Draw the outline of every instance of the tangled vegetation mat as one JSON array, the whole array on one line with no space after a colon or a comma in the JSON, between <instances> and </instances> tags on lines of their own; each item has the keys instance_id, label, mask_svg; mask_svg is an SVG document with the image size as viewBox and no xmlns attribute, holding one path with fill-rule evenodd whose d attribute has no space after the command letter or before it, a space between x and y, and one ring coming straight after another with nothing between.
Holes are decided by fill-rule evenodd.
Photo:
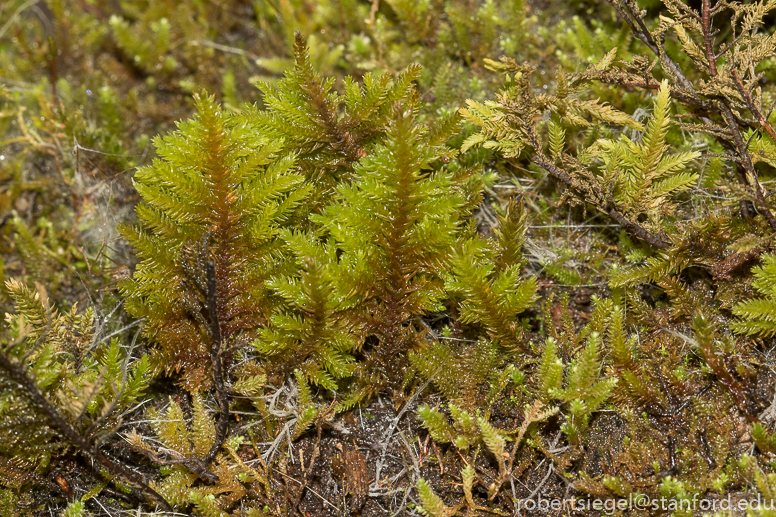
<instances>
[{"instance_id":1,"label":"tangled vegetation mat","mask_svg":"<svg viewBox=\"0 0 776 517\"><path fill-rule=\"evenodd\" d=\"M0 307L6 315L0 340L0 516L272 516L775 515L776 479L776 196L776 1L678 0L112 0L7 0L0 5Z\"/></svg>"}]
</instances>

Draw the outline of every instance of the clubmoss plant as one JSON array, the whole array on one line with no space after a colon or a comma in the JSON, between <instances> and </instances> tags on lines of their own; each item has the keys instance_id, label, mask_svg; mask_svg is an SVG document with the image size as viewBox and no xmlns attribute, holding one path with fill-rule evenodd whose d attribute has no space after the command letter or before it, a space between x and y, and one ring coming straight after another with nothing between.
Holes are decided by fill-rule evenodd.
<instances>
[{"instance_id":1,"label":"clubmoss plant","mask_svg":"<svg viewBox=\"0 0 776 517\"><path fill-rule=\"evenodd\" d=\"M129 297L126 305L129 312L145 319L143 331L159 345L157 364L168 372L181 372L186 386L193 390L211 385L211 351L218 341L221 361L249 343L257 327L269 318L271 303L265 280L283 266L278 262L280 242L277 235L281 227L293 221L295 210L310 190L294 170L292 157L277 158L282 144L238 126L209 96L196 96L199 115L195 119L181 124L178 131L155 141L160 158L137 172L134 183L145 200L138 208L139 226L123 226L123 234L136 249L141 260L131 280L122 283L123 292Z\"/></svg>"},{"instance_id":2,"label":"clubmoss plant","mask_svg":"<svg viewBox=\"0 0 776 517\"><path fill-rule=\"evenodd\" d=\"M340 284L359 301L352 314L353 320L372 340L357 373L370 390L402 381L402 356L423 344L414 320L428 313L443 310L442 301L445 297L443 274L449 269L450 253L466 212L465 191L456 185L460 180L442 166L451 152L443 146L455 125L443 120L440 128L428 128L418 124L411 106L396 104L384 141L358 164L353 183L340 185L337 198L314 221L327 233L340 251Z\"/></svg>"},{"instance_id":3,"label":"clubmoss plant","mask_svg":"<svg viewBox=\"0 0 776 517\"><path fill-rule=\"evenodd\" d=\"M0 216L0 278L15 278L0 295L0 307L17 306L0 341L0 515L25 516L172 512L220 517L423 513L431 516L520 514L516 501L537 496L623 499L639 494L681 505L699 499L775 494L774 304L774 205L769 191L776 165L776 135L773 126L776 3L697 0L487 1L472 8L470 0L407 1L309 0L144 3L11 0L0 8ZM112 222L125 221L120 242Z\"/></svg>"}]
</instances>

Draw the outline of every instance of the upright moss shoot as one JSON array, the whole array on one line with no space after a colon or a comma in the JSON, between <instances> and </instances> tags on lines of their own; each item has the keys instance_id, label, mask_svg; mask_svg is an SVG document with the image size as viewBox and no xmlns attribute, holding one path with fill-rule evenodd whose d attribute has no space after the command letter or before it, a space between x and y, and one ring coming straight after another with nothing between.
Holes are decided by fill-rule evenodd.
<instances>
[{"instance_id":1,"label":"upright moss shoot","mask_svg":"<svg viewBox=\"0 0 776 517\"><path fill-rule=\"evenodd\" d=\"M310 189L293 169L293 157L277 158L283 141L272 140L238 125L208 95L195 96L198 113L196 118L180 124L178 131L155 141L159 158L136 173L135 183L144 200L138 207L139 226L123 226L123 235L136 248L140 262L132 279L121 284L127 297L127 310L136 317L145 318L144 331L159 347L156 364L170 373L181 371L185 385L192 389L210 385L211 317L208 306L207 263L214 262L216 315L225 355L249 343L257 327L268 320L272 306L265 280L284 266L279 254L278 230L293 221L295 211Z\"/></svg>"}]
</instances>

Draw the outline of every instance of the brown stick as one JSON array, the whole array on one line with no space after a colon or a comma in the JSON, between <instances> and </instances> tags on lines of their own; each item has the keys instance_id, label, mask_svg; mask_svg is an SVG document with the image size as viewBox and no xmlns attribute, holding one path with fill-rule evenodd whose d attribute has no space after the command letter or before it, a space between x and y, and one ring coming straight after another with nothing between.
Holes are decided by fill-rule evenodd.
<instances>
[{"instance_id":1,"label":"brown stick","mask_svg":"<svg viewBox=\"0 0 776 517\"><path fill-rule=\"evenodd\" d=\"M221 479L216 475L207 470L207 466L200 458L190 458L179 456L177 452L170 455L177 456L173 459L167 459L162 457L150 450L142 448L130 443L126 446L136 452L144 455L154 462L160 465L183 465L204 481L211 483L218 483Z\"/></svg>"},{"instance_id":2,"label":"brown stick","mask_svg":"<svg viewBox=\"0 0 776 517\"><path fill-rule=\"evenodd\" d=\"M776 220L770 210L766 201L757 177L757 172L753 164L746 145L741 134L731 109L727 101L723 99L719 103L722 114L732 134L735 145L743 166L749 176L748 180L755 195L755 203L772 229L776 230Z\"/></svg>"},{"instance_id":3,"label":"brown stick","mask_svg":"<svg viewBox=\"0 0 776 517\"><path fill-rule=\"evenodd\" d=\"M746 90L742 81L734 65L731 69L731 72L734 78L734 81L740 93L744 98L749 109L755 117L761 126L769 135L774 142L776 142L776 132L772 126L760 111L754 103L750 95Z\"/></svg>"},{"instance_id":4,"label":"brown stick","mask_svg":"<svg viewBox=\"0 0 776 517\"><path fill-rule=\"evenodd\" d=\"M664 240L650 232L617 209L613 203L607 202L604 207L598 207L613 219L630 233L640 239L659 249L665 250L671 248L671 243ZM551 175L564 183L575 191L579 191L579 189L570 175L555 165L543 155L538 152L531 160L539 166L544 169ZM580 192L582 199L591 202L590 192Z\"/></svg>"},{"instance_id":5,"label":"brown stick","mask_svg":"<svg viewBox=\"0 0 776 517\"><path fill-rule=\"evenodd\" d=\"M711 25L710 0L703 0L701 22L707 60L709 65L709 72L712 77L714 77L718 75L715 58L713 50L713 44L711 32Z\"/></svg>"},{"instance_id":6,"label":"brown stick","mask_svg":"<svg viewBox=\"0 0 776 517\"><path fill-rule=\"evenodd\" d=\"M9 377L23 388L26 394L45 414L54 428L56 428L63 437L78 447L80 451L105 467L112 473L124 479L155 501L167 512L172 512L172 508L162 496L148 485L141 476L114 462L107 457L60 416L59 412L39 390L34 382L20 366L14 364L4 353L0 353L0 367L8 373Z\"/></svg>"},{"instance_id":7,"label":"brown stick","mask_svg":"<svg viewBox=\"0 0 776 517\"><path fill-rule=\"evenodd\" d=\"M633 11L632 6L628 5L621 5L617 2L613 0L608 0L630 27L633 34L647 46L660 60L662 66L676 77L680 84L680 86L689 92L694 92L694 88L691 81L687 78L678 65L663 51L662 52L659 44L655 40L638 13Z\"/></svg>"}]
</instances>

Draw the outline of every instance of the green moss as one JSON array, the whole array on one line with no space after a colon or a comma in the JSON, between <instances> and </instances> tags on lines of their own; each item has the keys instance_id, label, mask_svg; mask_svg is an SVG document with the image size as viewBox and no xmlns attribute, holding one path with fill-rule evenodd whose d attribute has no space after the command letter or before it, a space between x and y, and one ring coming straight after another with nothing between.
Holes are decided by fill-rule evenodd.
<instances>
[{"instance_id":1,"label":"green moss","mask_svg":"<svg viewBox=\"0 0 776 517\"><path fill-rule=\"evenodd\" d=\"M772 2L730 2L709 12L710 27L690 3L668 1L411 1L297 0L274 2L26 2L16 0L0 10L0 216L0 276L7 281L0 306L10 312L2 339L0 382L0 512L4 515L81 515L155 510L150 500L179 512L215 516L374 512L377 503L395 513L401 490L427 515L515 514L515 502L538 487L554 496L665 497L678 508L699 497L774 493L772 389L774 316L774 218L770 193L776 159L773 135ZM319 472L337 466L322 498Z\"/></svg>"}]
</instances>

